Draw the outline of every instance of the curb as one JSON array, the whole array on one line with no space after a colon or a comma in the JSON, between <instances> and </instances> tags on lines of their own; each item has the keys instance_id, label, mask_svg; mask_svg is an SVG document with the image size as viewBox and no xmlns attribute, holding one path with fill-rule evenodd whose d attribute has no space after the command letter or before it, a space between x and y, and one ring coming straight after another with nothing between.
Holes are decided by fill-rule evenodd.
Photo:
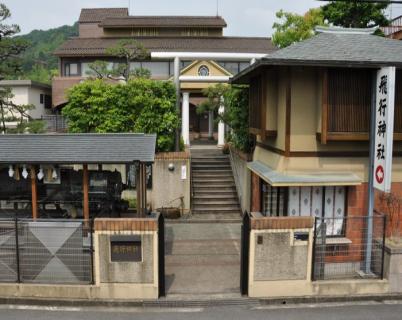
<instances>
[{"instance_id":1,"label":"curb","mask_svg":"<svg viewBox=\"0 0 402 320\"><path fill-rule=\"evenodd\" d=\"M389 294L385 295L370 295L348 296L324 296L316 297L312 296L302 297L288 297L266 298L259 299L246 297L215 299L208 298L202 299L193 298L195 299L175 300L169 300L169 298L162 298L158 300L135 300L131 301L121 300L66 300L52 299L30 298L0 298L0 305L18 305L41 306L68 307L96 307L100 306L105 307L132 307L155 308L204 307L235 306L250 306L300 304L315 303L348 302L358 302L371 301L382 302L388 300L402 300L402 294Z\"/></svg>"}]
</instances>

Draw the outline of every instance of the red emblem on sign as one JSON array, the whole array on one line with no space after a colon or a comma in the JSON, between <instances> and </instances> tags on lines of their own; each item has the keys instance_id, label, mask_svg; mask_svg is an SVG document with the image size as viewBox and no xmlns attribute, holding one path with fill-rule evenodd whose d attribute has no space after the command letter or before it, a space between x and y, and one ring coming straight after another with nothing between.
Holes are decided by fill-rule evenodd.
<instances>
[{"instance_id":1,"label":"red emblem on sign","mask_svg":"<svg viewBox=\"0 0 402 320\"><path fill-rule=\"evenodd\" d=\"M380 165L376 168L375 175L375 176L377 183L381 184L384 180L384 176L385 176L383 167Z\"/></svg>"}]
</instances>

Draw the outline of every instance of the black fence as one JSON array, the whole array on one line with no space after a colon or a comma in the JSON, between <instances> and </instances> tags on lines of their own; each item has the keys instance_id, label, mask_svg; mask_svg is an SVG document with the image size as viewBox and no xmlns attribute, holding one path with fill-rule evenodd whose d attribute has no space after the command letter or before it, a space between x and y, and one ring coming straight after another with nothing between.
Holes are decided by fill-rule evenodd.
<instances>
[{"instance_id":1,"label":"black fence","mask_svg":"<svg viewBox=\"0 0 402 320\"><path fill-rule=\"evenodd\" d=\"M315 223L315 233L313 249L313 261L312 280L318 280L349 279L383 278L385 232L386 222L386 217L381 215L376 215L372 217L363 216L359 217L327 218L316 218Z\"/></svg>"},{"instance_id":2,"label":"black fence","mask_svg":"<svg viewBox=\"0 0 402 320\"><path fill-rule=\"evenodd\" d=\"M163 214L160 214L158 220L158 274L159 284L158 282L159 290L159 297L163 297L166 296L165 281L165 223Z\"/></svg>"},{"instance_id":3,"label":"black fence","mask_svg":"<svg viewBox=\"0 0 402 320\"><path fill-rule=\"evenodd\" d=\"M52 114L54 115L46 115L42 116L42 120L45 121L47 131L50 132L63 133L68 131L68 124L66 120L62 115Z\"/></svg>"},{"instance_id":4,"label":"black fence","mask_svg":"<svg viewBox=\"0 0 402 320\"><path fill-rule=\"evenodd\" d=\"M53 284L93 284L93 221L73 220L54 220L0 219L0 282L34 283Z\"/></svg>"},{"instance_id":5,"label":"black fence","mask_svg":"<svg viewBox=\"0 0 402 320\"><path fill-rule=\"evenodd\" d=\"M248 287L249 283L248 279L249 275L249 261L250 233L251 229L250 216L248 212L245 212L243 216L241 231L241 262L240 285L240 290L242 295L248 295Z\"/></svg>"}]
</instances>

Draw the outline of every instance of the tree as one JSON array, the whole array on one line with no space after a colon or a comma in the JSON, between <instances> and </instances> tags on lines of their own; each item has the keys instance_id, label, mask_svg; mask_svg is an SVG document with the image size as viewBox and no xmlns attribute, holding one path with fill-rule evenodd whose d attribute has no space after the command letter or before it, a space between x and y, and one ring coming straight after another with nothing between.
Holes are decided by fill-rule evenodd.
<instances>
[{"instance_id":1,"label":"tree","mask_svg":"<svg viewBox=\"0 0 402 320\"><path fill-rule=\"evenodd\" d=\"M0 80L5 79L8 75L17 73L21 71L21 60L19 56L28 46L27 42L21 39L13 38L14 35L20 32L19 26L14 24L10 25L2 24L5 20L11 17L11 12L4 4L0 4Z\"/></svg>"},{"instance_id":2,"label":"tree","mask_svg":"<svg viewBox=\"0 0 402 320\"><path fill-rule=\"evenodd\" d=\"M28 46L27 42L21 39L12 37L20 31L19 26L15 25L7 25L2 23L11 16L11 12L4 4L0 4L0 80L12 76L21 72L21 62L20 55ZM10 132L5 123L9 121L20 122L17 130L29 131L30 127L26 122L32 120L28 112L35 107L31 105L18 105L12 102L13 95L10 88L0 88L0 120L1 130L3 133Z\"/></svg>"},{"instance_id":3,"label":"tree","mask_svg":"<svg viewBox=\"0 0 402 320\"><path fill-rule=\"evenodd\" d=\"M86 74L90 76L99 79L106 79L117 80L115 81L121 80L122 73L122 69L126 69L124 65L122 68L120 63L116 68L110 68L109 62L102 60L97 60L93 62L88 64L89 70ZM133 69L135 70L130 70L129 75L129 79L138 78L144 78L149 79L151 76L151 72L147 69L139 68ZM126 81L128 79L123 79Z\"/></svg>"},{"instance_id":4,"label":"tree","mask_svg":"<svg viewBox=\"0 0 402 320\"><path fill-rule=\"evenodd\" d=\"M330 23L337 26L356 28L368 28L376 26L387 26L389 22L384 13L385 9L388 7L389 3L364 3L353 0L349 1L333 1L323 6L322 11L325 18Z\"/></svg>"},{"instance_id":5,"label":"tree","mask_svg":"<svg viewBox=\"0 0 402 320\"><path fill-rule=\"evenodd\" d=\"M63 115L67 118L69 131L75 133L95 132L102 133L136 132L157 134L157 151L173 151L174 144L175 129L179 127L180 121L175 108L175 90L172 82L157 81L141 78L128 80L127 84L112 84L99 79L85 81L73 87L68 94L69 103L62 110Z\"/></svg>"},{"instance_id":6,"label":"tree","mask_svg":"<svg viewBox=\"0 0 402 320\"><path fill-rule=\"evenodd\" d=\"M309 38L314 35L314 28L319 25L324 25L324 17L322 12L320 8L311 9L303 15L299 15L281 10L276 13L276 18L283 20L280 22L275 22L272 28L276 30L273 35L272 40L274 44L280 48L286 47L292 44Z\"/></svg>"},{"instance_id":7,"label":"tree","mask_svg":"<svg viewBox=\"0 0 402 320\"><path fill-rule=\"evenodd\" d=\"M116 71L122 76L123 76L126 81L128 81L130 77L130 62L138 60L142 60L149 57L149 53L146 49L139 41L126 39L118 42L116 46L108 49L107 53L113 56L123 59L123 62L119 64L119 66Z\"/></svg>"}]
</instances>

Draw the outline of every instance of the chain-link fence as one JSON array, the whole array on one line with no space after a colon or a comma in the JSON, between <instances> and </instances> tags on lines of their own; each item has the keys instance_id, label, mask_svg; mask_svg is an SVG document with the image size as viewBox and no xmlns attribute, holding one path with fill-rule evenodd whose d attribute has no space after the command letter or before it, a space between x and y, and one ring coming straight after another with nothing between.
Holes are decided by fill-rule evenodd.
<instances>
[{"instance_id":1,"label":"chain-link fence","mask_svg":"<svg viewBox=\"0 0 402 320\"><path fill-rule=\"evenodd\" d=\"M0 220L0 282L44 283L49 284L59 283L74 284L86 284L93 283L93 221L73 220L42 220L14 219L12 220Z\"/></svg>"},{"instance_id":2,"label":"chain-link fence","mask_svg":"<svg viewBox=\"0 0 402 320\"><path fill-rule=\"evenodd\" d=\"M363 216L359 217L327 218L316 218L315 223L315 230L313 258L313 272L312 276L313 280L350 279L375 278L383 278L384 250L386 217L381 215L376 215L372 217Z\"/></svg>"}]
</instances>

